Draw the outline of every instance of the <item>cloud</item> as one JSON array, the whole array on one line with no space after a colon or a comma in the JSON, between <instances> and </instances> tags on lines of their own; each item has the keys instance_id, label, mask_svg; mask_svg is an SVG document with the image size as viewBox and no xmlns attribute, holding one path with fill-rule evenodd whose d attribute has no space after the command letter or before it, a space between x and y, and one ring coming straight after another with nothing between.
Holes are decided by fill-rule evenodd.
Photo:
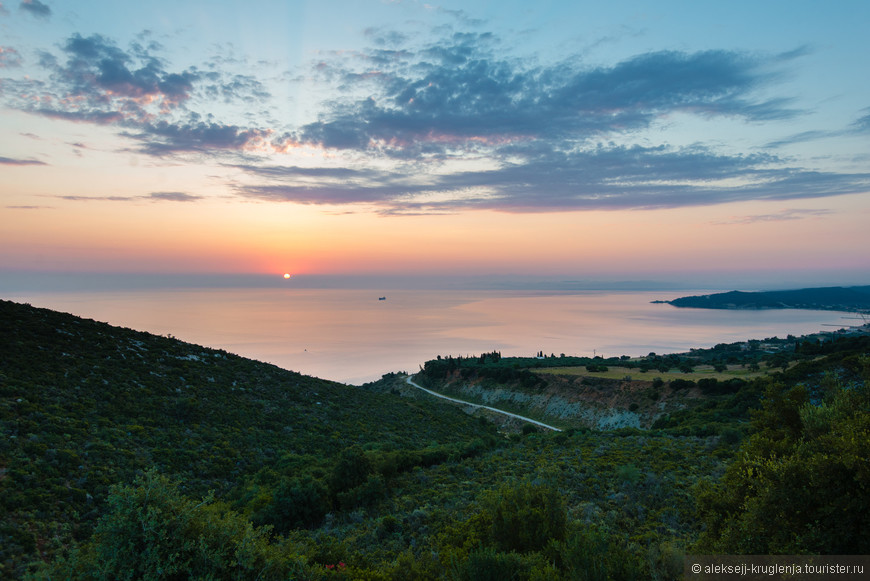
<instances>
[{"instance_id":1,"label":"cloud","mask_svg":"<svg viewBox=\"0 0 870 581\"><path fill-rule=\"evenodd\" d=\"M870 113L866 113L870 108L866 108L861 111L864 114L857 118L847 128L837 129L811 130L791 135L775 141L765 144L765 148L777 148L793 144L802 143L824 139L842 137L852 135L870 133Z\"/></svg>"},{"instance_id":2,"label":"cloud","mask_svg":"<svg viewBox=\"0 0 870 581\"><path fill-rule=\"evenodd\" d=\"M193 202L200 199L202 197L181 192L155 192L142 197L144 198L159 201Z\"/></svg>"},{"instance_id":3,"label":"cloud","mask_svg":"<svg viewBox=\"0 0 870 581\"><path fill-rule=\"evenodd\" d=\"M149 103L158 99L162 107L172 108L188 99L196 75L189 72L174 73L166 71L161 60L144 49L137 46L135 51L125 52L101 35L85 37L77 34L67 40L63 48L68 58L66 65L57 69L56 73L65 83L70 95L87 97L91 106L100 106L112 101L119 101L126 105Z\"/></svg>"},{"instance_id":4,"label":"cloud","mask_svg":"<svg viewBox=\"0 0 870 581\"><path fill-rule=\"evenodd\" d=\"M771 153L728 154L705 142L683 147L669 145L658 129L682 115L727 122L762 124L791 120L803 114L786 94L776 94L777 83L808 48L768 55L730 50L656 51L638 54L607 65L590 65L576 55L543 64L534 58L512 58L500 38L488 32L440 32L435 41L379 28L365 31L372 45L362 51L323 54L304 82L322 85L307 94L331 96L318 103L317 115L295 126L268 125L250 103L268 111L274 98L256 66L238 70L244 61L223 55L186 68L173 67L146 33L123 49L104 35L71 35L54 53L42 52L38 61L47 76L4 81L4 100L13 107L47 117L111 126L135 144L130 149L158 157L191 154L214 157L241 171L245 179L228 184L236 194L253 199L311 204L362 205L384 214L444 213L480 208L513 212L676 207L758 199L787 200L870 191L870 174L813 171ZM335 167L304 167L275 163L280 153L300 146L325 150ZM197 197L170 192L146 196L66 199L134 201L193 201ZM868 131L870 114L860 118L849 131ZM821 132L806 132L782 141L820 138Z\"/></svg>"},{"instance_id":5,"label":"cloud","mask_svg":"<svg viewBox=\"0 0 870 581\"><path fill-rule=\"evenodd\" d=\"M855 132L864 133L870 133L870 112L868 112L859 118L853 123L851 127ZM863 111L870 111L869 107Z\"/></svg>"},{"instance_id":6,"label":"cloud","mask_svg":"<svg viewBox=\"0 0 870 581\"><path fill-rule=\"evenodd\" d=\"M87 36L73 34L61 46L61 58L46 52L41 53L40 65L51 74L48 80L21 80L8 85L12 89L9 101L12 106L42 116L79 122L118 126L122 134L141 142L140 151L157 156L180 152L210 153L243 148L260 143L270 132L220 121L191 110L186 105L195 98L213 102L217 96L226 102L268 98L268 92L258 80L250 75L234 74L230 75L217 71L203 72L194 67L183 70L172 70L156 52L161 48L156 42L145 45L135 42L124 50L108 38L98 34Z\"/></svg>"},{"instance_id":7,"label":"cloud","mask_svg":"<svg viewBox=\"0 0 870 581\"><path fill-rule=\"evenodd\" d=\"M125 52L109 39L98 34L85 37L76 33L61 45L62 58L45 51L40 53L39 64L49 75L47 79L28 77L9 84L7 101L10 106L47 117L100 124L138 125L177 110L190 98L197 75L190 71L169 71L162 60L145 48L135 44Z\"/></svg>"},{"instance_id":8,"label":"cloud","mask_svg":"<svg viewBox=\"0 0 870 581\"><path fill-rule=\"evenodd\" d=\"M603 146L583 151L557 151L541 146L513 152L520 162L489 169L448 172L436 175L420 174L412 163L400 171L354 171L325 168L308 168L243 165L233 166L261 180L258 184L236 185L237 194L249 198L310 204L373 204L382 214L408 214L453 212L471 209L487 209L511 212L535 212L600 209L647 209L707 205L749 200L782 200L836 195L870 190L870 174L828 174L794 168L772 169L781 160L769 155L725 156L701 147L688 148Z\"/></svg>"},{"instance_id":9,"label":"cloud","mask_svg":"<svg viewBox=\"0 0 870 581\"><path fill-rule=\"evenodd\" d=\"M550 64L500 57L499 39L490 34L462 33L413 49L406 39L371 30L376 47L356 55L356 61L332 59L319 63L318 69L346 95L325 104L319 118L290 134L290 141L391 161L396 165L377 174L333 176L328 170L317 180L295 168L243 168L261 182L236 187L241 196L306 203L375 205L384 214L457 211L479 207L512 212L673 207L758 199L794 199L862 192L870 189L870 173L844 174L806 170L772 154L725 155L701 144L691 147L649 146L638 136L676 113L756 123L790 120L802 114L787 96L762 97L784 74L783 67L809 53L807 46L772 56L722 50L693 52L659 51L640 54L608 66L588 66L576 57Z\"/></svg>"},{"instance_id":10,"label":"cloud","mask_svg":"<svg viewBox=\"0 0 870 581\"><path fill-rule=\"evenodd\" d=\"M30 14L35 17L47 19L52 15L52 11L50 7L39 0L22 0L19 6L19 9Z\"/></svg>"},{"instance_id":11,"label":"cloud","mask_svg":"<svg viewBox=\"0 0 870 581\"><path fill-rule=\"evenodd\" d=\"M11 158L0 156L0 165L12 165L16 166L39 165L47 165L43 162L38 160L28 159L19 159Z\"/></svg>"},{"instance_id":12,"label":"cloud","mask_svg":"<svg viewBox=\"0 0 870 581\"><path fill-rule=\"evenodd\" d=\"M11 47L0 46L0 68L12 68L21 66L21 57L17 50Z\"/></svg>"},{"instance_id":13,"label":"cloud","mask_svg":"<svg viewBox=\"0 0 870 581\"><path fill-rule=\"evenodd\" d=\"M225 103L230 103L240 100L263 101L270 98L271 94L263 83L253 75L233 74L225 74L214 71L199 74L203 81L200 89L202 93L210 99L223 101Z\"/></svg>"},{"instance_id":14,"label":"cloud","mask_svg":"<svg viewBox=\"0 0 870 581\"><path fill-rule=\"evenodd\" d=\"M125 132L125 135L135 138L142 143L140 150L151 155L159 156L171 153L184 152L194 152L207 153L236 150L241 150L256 143L263 143L270 135L269 131L254 129L199 120L195 114L185 121L177 122L160 120L153 123L144 123L139 126L137 132Z\"/></svg>"},{"instance_id":15,"label":"cloud","mask_svg":"<svg viewBox=\"0 0 870 581\"><path fill-rule=\"evenodd\" d=\"M142 200L160 202L164 201L181 202L193 202L203 198L200 196L179 192L154 192L148 194L136 196L81 196L75 195L55 196L58 198L70 201L102 201L125 202L134 202Z\"/></svg>"},{"instance_id":16,"label":"cloud","mask_svg":"<svg viewBox=\"0 0 870 581\"><path fill-rule=\"evenodd\" d=\"M821 209L786 209L773 214L768 214L741 216L732 217L728 220L712 222L715 225L747 224L773 222L790 221L822 216L830 214L831 210Z\"/></svg>"},{"instance_id":17,"label":"cloud","mask_svg":"<svg viewBox=\"0 0 870 581\"><path fill-rule=\"evenodd\" d=\"M753 121L787 120L798 114L786 98L764 99L753 95L777 77L778 57L765 58L732 51L716 50L691 53L664 51L641 54L608 67L586 67L577 57L546 66L494 57L494 39L488 34L456 34L446 43L437 43L414 51L388 52L373 49L362 57L364 65L378 64L377 75L367 69L366 96L334 101L315 122L302 126L298 140L337 149L375 149L398 158L458 150L477 150L481 144L536 139L582 141L610 134L623 134L649 128L654 121L679 111L708 117L723 116ZM329 63L330 72L342 74L344 86L356 87L364 72L338 63Z\"/></svg>"}]
</instances>

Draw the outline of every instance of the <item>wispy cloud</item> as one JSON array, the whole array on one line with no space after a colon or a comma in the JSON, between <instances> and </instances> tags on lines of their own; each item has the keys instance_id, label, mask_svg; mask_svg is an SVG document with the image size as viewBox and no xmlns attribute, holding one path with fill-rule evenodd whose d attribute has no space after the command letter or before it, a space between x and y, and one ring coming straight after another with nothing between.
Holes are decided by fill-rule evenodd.
<instances>
[{"instance_id":1,"label":"wispy cloud","mask_svg":"<svg viewBox=\"0 0 870 581\"><path fill-rule=\"evenodd\" d=\"M28 159L18 159L0 156L0 165L26 166L33 165L47 165L43 162L38 160Z\"/></svg>"},{"instance_id":2,"label":"wispy cloud","mask_svg":"<svg viewBox=\"0 0 870 581\"><path fill-rule=\"evenodd\" d=\"M86 196L72 195L56 196L57 198L72 201L101 201L124 202L153 201L158 202L168 201L175 202L193 202L202 199L202 197L182 192L154 192L149 194L134 196Z\"/></svg>"},{"instance_id":3,"label":"wispy cloud","mask_svg":"<svg viewBox=\"0 0 870 581\"><path fill-rule=\"evenodd\" d=\"M862 133L870 133L870 107L863 110L866 113L863 115L854 122L851 127L854 131Z\"/></svg>"},{"instance_id":4,"label":"wispy cloud","mask_svg":"<svg viewBox=\"0 0 870 581\"><path fill-rule=\"evenodd\" d=\"M20 10L39 18L48 18L52 15L52 11L50 7L39 0L22 0L19 6Z\"/></svg>"},{"instance_id":5,"label":"wispy cloud","mask_svg":"<svg viewBox=\"0 0 870 581\"><path fill-rule=\"evenodd\" d=\"M201 199L201 196L198 196L182 192L154 192L142 197L146 199L158 201L191 202Z\"/></svg>"},{"instance_id":6,"label":"wispy cloud","mask_svg":"<svg viewBox=\"0 0 870 581\"><path fill-rule=\"evenodd\" d=\"M788 221L799 220L823 216L831 214L831 211L826 209L785 209L776 213L770 214L766 214L739 216L734 216L727 220L712 222L712 224L718 225L747 224Z\"/></svg>"},{"instance_id":7,"label":"wispy cloud","mask_svg":"<svg viewBox=\"0 0 870 581\"><path fill-rule=\"evenodd\" d=\"M860 111L863 114L846 127L838 129L810 130L791 135L775 141L765 144L766 148L773 149L789 145L824 139L833 138L870 133L870 108L866 108Z\"/></svg>"},{"instance_id":8,"label":"wispy cloud","mask_svg":"<svg viewBox=\"0 0 870 581\"><path fill-rule=\"evenodd\" d=\"M19 67L21 64L21 57L18 51L12 47L0 46L0 68L6 68Z\"/></svg>"},{"instance_id":9,"label":"wispy cloud","mask_svg":"<svg viewBox=\"0 0 870 581\"><path fill-rule=\"evenodd\" d=\"M600 209L649 209L707 205L750 200L782 200L836 195L870 190L870 174L828 174L795 168L770 169L779 160L771 155L727 156L699 147L689 148L601 146L584 151L558 151L539 145L514 152L523 162L505 164L491 169L433 174L421 174L414 163L392 172L368 170L357 172L325 168L307 169L249 165L235 166L253 176L267 179L268 183L236 186L239 195L258 199L313 204L373 204L384 214L448 212L470 209L490 209L511 212L531 212Z\"/></svg>"}]
</instances>

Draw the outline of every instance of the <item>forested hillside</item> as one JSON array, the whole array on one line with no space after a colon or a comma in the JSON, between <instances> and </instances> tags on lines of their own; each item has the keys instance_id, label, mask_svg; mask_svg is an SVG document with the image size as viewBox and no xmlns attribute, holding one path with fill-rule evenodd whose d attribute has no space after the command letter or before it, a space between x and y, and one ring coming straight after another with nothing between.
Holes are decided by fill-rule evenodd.
<instances>
[{"instance_id":1,"label":"forested hillside","mask_svg":"<svg viewBox=\"0 0 870 581\"><path fill-rule=\"evenodd\" d=\"M749 292L735 291L706 295L682 297L665 302L677 307L720 309L780 309L787 308L870 312L870 286L857 286L855 287L829 287L776 291Z\"/></svg>"},{"instance_id":2,"label":"forested hillside","mask_svg":"<svg viewBox=\"0 0 870 581\"><path fill-rule=\"evenodd\" d=\"M3 300L0 304L0 573L4 578L223 579L677 579L682 573L682 555L692 551L868 554L870 550L870 470L865 459L870 457L870 341L867 336L841 337L832 342L796 341L785 361L726 389L694 390L696 404L660 416L651 427L600 430L579 426L555 434L527 427L518 433L498 432L493 424L419 393L402 398L403 377L387 376L377 384L356 388L307 377L223 352ZM532 390L553 378L537 358L534 366L463 372L475 382L484 372L491 388L502 382ZM654 369L663 393L676 380Z\"/></svg>"}]
</instances>

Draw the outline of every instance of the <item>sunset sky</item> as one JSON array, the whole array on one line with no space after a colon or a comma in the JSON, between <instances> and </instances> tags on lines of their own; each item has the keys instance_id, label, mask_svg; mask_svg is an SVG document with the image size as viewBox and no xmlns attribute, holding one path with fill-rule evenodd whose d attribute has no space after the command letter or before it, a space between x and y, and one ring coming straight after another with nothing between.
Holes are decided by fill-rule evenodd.
<instances>
[{"instance_id":1,"label":"sunset sky","mask_svg":"<svg viewBox=\"0 0 870 581\"><path fill-rule=\"evenodd\" d=\"M0 9L0 277L23 272L311 275L512 275L620 280L718 277L768 284L781 280L809 285L870 284L870 3L864 0L731 2L419 1L107 1L3 0Z\"/></svg>"}]
</instances>

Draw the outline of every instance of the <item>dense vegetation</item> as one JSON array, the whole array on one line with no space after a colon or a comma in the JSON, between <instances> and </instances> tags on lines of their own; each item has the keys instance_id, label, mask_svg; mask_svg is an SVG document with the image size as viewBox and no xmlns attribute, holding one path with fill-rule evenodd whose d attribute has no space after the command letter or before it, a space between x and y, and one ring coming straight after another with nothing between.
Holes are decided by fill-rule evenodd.
<instances>
[{"instance_id":1,"label":"dense vegetation","mask_svg":"<svg viewBox=\"0 0 870 581\"><path fill-rule=\"evenodd\" d=\"M360 389L308 377L218 351L14 303L0 302L0 573L4 578L83 579L671 579L679 577L686 552L868 554L870 535L861 524L870 522L870 337L840 337L835 341L784 339L780 350L721 347L677 356L696 365L732 357L753 363L776 354L787 364L766 365L775 374L743 379L739 384L693 389L699 404L659 417L652 429L593 430L580 427L557 433L527 429L509 434L428 396L401 397L402 377L392 375ZM537 365L571 358L555 357L519 361L490 354L461 361L427 364L428 381L463 375L534 391L553 380ZM675 360L653 355L645 359L662 366ZM607 365L605 361L570 362L574 365Z\"/></svg>"},{"instance_id":2,"label":"dense vegetation","mask_svg":"<svg viewBox=\"0 0 870 581\"><path fill-rule=\"evenodd\" d=\"M665 302L678 307L724 309L734 308L743 309L792 308L853 311L870 311L870 286L857 286L853 287L828 287L791 290L754 292L733 291L708 295L682 297Z\"/></svg>"}]
</instances>

